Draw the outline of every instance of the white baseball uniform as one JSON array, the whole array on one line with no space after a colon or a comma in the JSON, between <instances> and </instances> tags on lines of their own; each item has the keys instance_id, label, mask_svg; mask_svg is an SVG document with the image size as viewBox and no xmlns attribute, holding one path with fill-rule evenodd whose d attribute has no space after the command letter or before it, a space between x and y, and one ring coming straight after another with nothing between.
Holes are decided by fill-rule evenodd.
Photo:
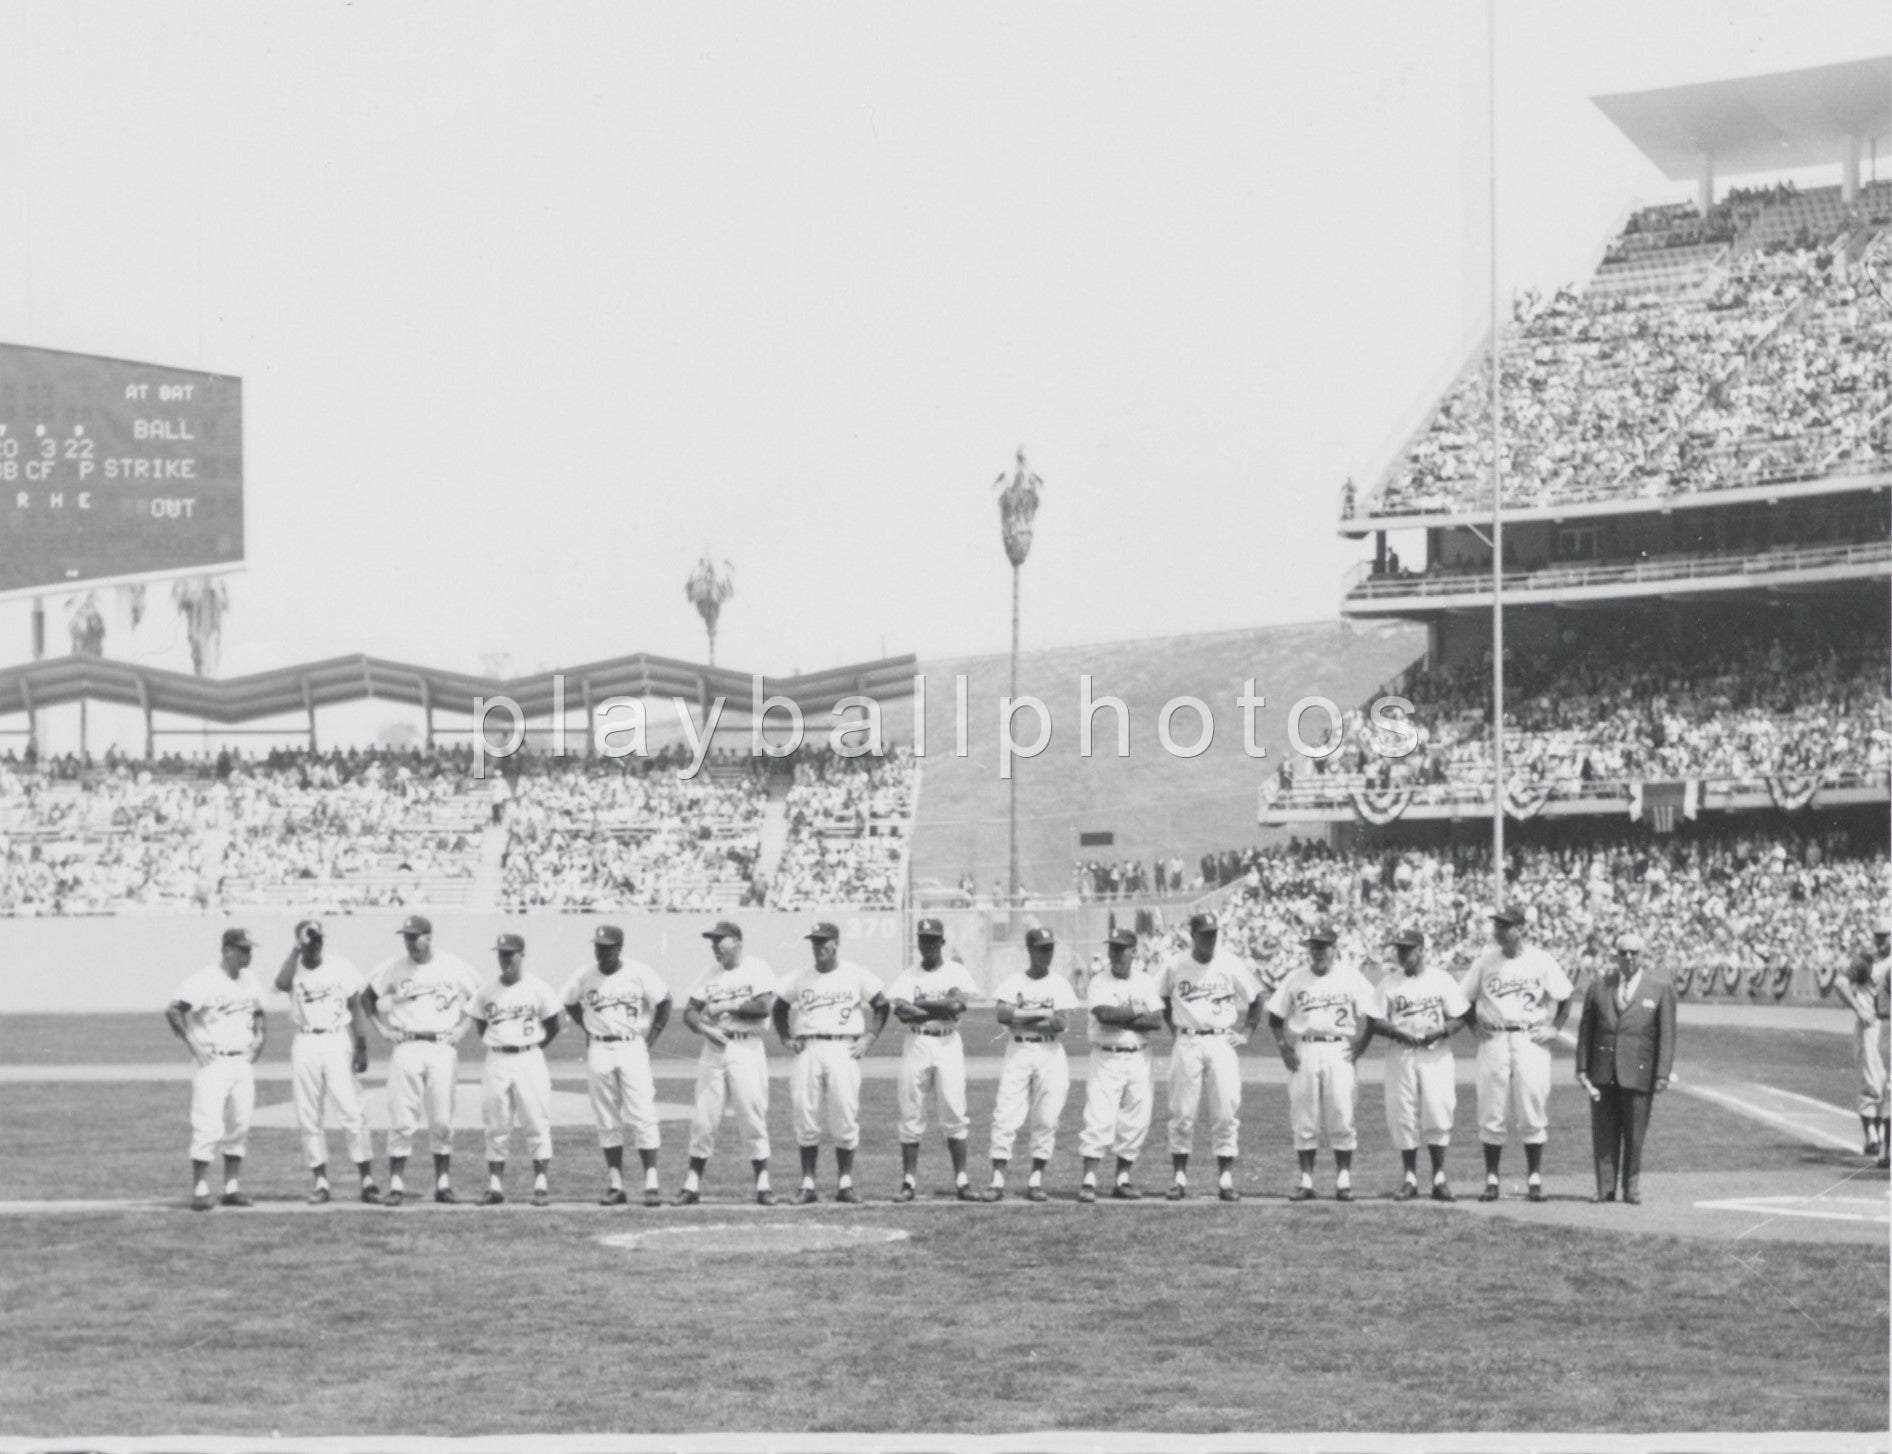
<instances>
[{"instance_id":1,"label":"white baseball uniform","mask_svg":"<svg viewBox=\"0 0 1892 1454\"><path fill-rule=\"evenodd\" d=\"M1008 1160L1018 1131L1029 1121L1031 1158L1049 1160L1054 1151L1056 1127L1069 1091L1069 1065L1060 1037L1033 1024L1013 1028L1006 1048L995 1103L990 1152L993 1159ZM1053 971L1036 978L1021 970L1005 978L994 990L995 1001L1023 1010L1049 1010L1069 1014L1081 1010L1081 1001L1067 979Z\"/></svg>"},{"instance_id":2,"label":"white baseball uniform","mask_svg":"<svg viewBox=\"0 0 1892 1454\"><path fill-rule=\"evenodd\" d=\"M1455 1061L1448 1042L1442 1040L1424 1048L1391 1044L1385 1062L1385 1106L1389 1133L1397 1150L1414 1151L1421 1145L1448 1146L1456 1108ZM1455 978L1442 969L1427 964L1414 976L1396 968L1377 985L1373 1017L1416 1039L1444 1031L1447 1021L1466 1013L1469 1005Z\"/></svg>"},{"instance_id":3,"label":"white baseball uniform","mask_svg":"<svg viewBox=\"0 0 1892 1454\"><path fill-rule=\"evenodd\" d=\"M1355 966L1337 962L1319 976L1306 964L1289 973L1269 1001L1266 1012L1281 1019L1297 1047L1298 1063L1289 1080L1290 1119L1296 1152L1318 1149L1323 1131L1332 1151L1353 1151L1358 1147L1355 1122L1356 1066L1347 1057L1348 1043L1359 1035L1374 1011L1375 990Z\"/></svg>"},{"instance_id":4,"label":"white baseball uniform","mask_svg":"<svg viewBox=\"0 0 1892 1454\"><path fill-rule=\"evenodd\" d=\"M456 956L435 952L425 964L418 964L403 952L378 965L368 981L377 995L377 1015L398 1038L391 1052L389 1074L390 1128L387 1146L389 1156L406 1158L424 1119L429 1131L430 1149L435 1156L451 1154L457 1052L446 1040L462 1022L467 1005L482 984L470 965Z\"/></svg>"},{"instance_id":5,"label":"white baseball uniform","mask_svg":"<svg viewBox=\"0 0 1892 1454\"><path fill-rule=\"evenodd\" d=\"M361 1087L353 1067L353 1019L347 1002L366 985L357 967L348 959L327 953L314 969L298 962L288 992L292 1020L297 1032L291 1046L294 1109L308 1166L324 1166L328 1159L324 1114L325 1099L334 1105L352 1161L359 1164L372 1158L372 1145Z\"/></svg>"},{"instance_id":6,"label":"white baseball uniform","mask_svg":"<svg viewBox=\"0 0 1892 1454\"><path fill-rule=\"evenodd\" d=\"M1079 1153L1083 1156L1100 1158L1112 1152L1125 1161L1135 1161L1147 1137L1153 1104L1152 1069L1147 1033L1091 1019L1088 1026L1090 1053ZM1086 997L1088 1011L1103 1006L1129 1009L1141 1015L1161 1011L1159 987L1150 975L1134 970L1121 979L1108 969L1090 979Z\"/></svg>"},{"instance_id":7,"label":"white baseball uniform","mask_svg":"<svg viewBox=\"0 0 1892 1454\"><path fill-rule=\"evenodd\" d=\"M588 1040L586 1059L589 1092L601 1150L622 1147L627 1126L639 1151L655 1151L660 1145L655 1089L647 1044L656 1007L669 998L669 989L653 968L638 961L622 960L616 970L607 974L595 963L586 966L569 980L561 997L564 1006L581 1009Z\"/></svg>"},{"instance_id":8,"label":"white baseball uniform","mask_svg":"<svg viewBox=\"0 0 1892 1454\"><path fill-rule=\"evenodd\" d=\"M707 1159L714 1151L715 1137L727 1103L733 1107L750 1161L766 1160L771 1155L767 1123L769 1096L767 1057L762 1035L766 1020L742 1020L731 1013L758 995L774 996L778 982L766 961L747 954L734 970L719 967L691 993L689 1003L698 1007L700 1022L717 1027L729 1040L725 1046L705 1040L698 1061L689 1156Z\"/></svg>"},{"instance_id":9,"label":"white baseball uniform","mask_svg":"<svg viewBox=\"0 0 1892 1454\"><path fill-rule=\"evenodd\" d=\"M263 991L258 980L247 966L233 978L217 963L198 970L182 984L172 998L188 1008L183 1018L190 1040L206 1059L192 1075L190 1160L209 1162L215 1154L243 1157L255 1101L254 1071L250 1056L254 1016L263 1011Z\"/></svg>"},{"instance_id":10,"label":"white baseball uniform","mask_svg":"<svg viewBox=\"0 0 1892 1454\"><path fill-rule=\"evenodd\" d=\"M1858 1114L1865 1119L1882 1119L1891 1114L1892 1096L1883 1044L1887 1023L1879 1012L1879 1002L1883 999L1892 967L1892 956L1870 960L1865 980L1856 982L1853 995L1848 997L1856 1016L1853 1024L1855 1063L1859 1086L1856 1104Z\"/></svg>"},{"instance_id":11,"label":"white baseball uniform","mask_svg":"<svg viewBox=\"0 0 1892 1454\"><path fill-rule=\"evenodd\" d=\"M1573 985L1556 960L1539 946L1527 944L1511 959L1495 944L1483 952L1460 981L1461 991L1475 1009L1479 1027L1477 1100L1481 1139L1492 1146L1505 1144L1509 1111L1514 1111L1525 1145L1545 1143L1548 1132L1547 1105L1551 1086L1552 1054L1548 1044L1535 1043L1533 1032L1551 1024L1557 1004L1573 995Z\"/></svg>"},{"instance_id":12,"label":"white baseball uniform","mask_svg":"<svg viewBox=\"0 0 1892 1454\"><path fill-rule=\"evenodd\" d=\"M1191 1151L1196 1117L1207 1086L1212 1151L1218 1158L1238 1155L1240 1122L1241 1078L1234 1037L1242 1032L1249 1005L1263 993L1253 970L1243 958L1219 946L1210 960L1202 963L1190 953L1179 954L1166 963L1157 981L1159 996L1170 1001L1170 1018L1176 1032L1171 1054L1169 1084L1169 1148L1172 1155L1187 1155Z\"/></svg>"},{"instance_id":13,"label":"white baseball uniform","mask_svg":"<svg viewBox=\"0 0 1892 1454\"><path fill-rule=\"evenodd\" d=\"M926 1096L930 1088L935 1095L946 1140L966 1140L969 1135L964 1048L956 1021L932 1020L905 1026L905 1040L897 1084L900 1119L899 1138L904 1144L921 1142L927 1128ZM894 980L885 993L890 1002L957 997L963 1002L977 995L979 989L965 965L948 960L929 970L916 960Z\"/></svg>"},{"instance_id":14,"label":"white baseball uniform","mask_svg":"<svg viewBox=\"0 0 1892 1454\"><path fill-rule=\"evenodd\" d=\"M546 982L524 972L511 986L496 978L479 991L468 1006L468 1014L485 1024L483 1039L487 1052L482 1075L482 1105L487 1161L505 1161L515 1118L524 1129L529 1153L536 1162L552 1158L551 1079L541 1046L545 1036L544 1022L561 1014L561 1000Z\"/></svg>"},{"instance_id":15,"label":"white baseball uniform","mask_svg":"<svg viewBox=\"0 0 1892 1454\"><path fill-rule=\"evenodd\" d=\"M857 964L843 960L825 974L810 966L791 976L778 991L778 997L788 1004L790 1037L805 1041L790 1067L789 1083L798 1144L804 1147L820 1144L824 1107L828 1132L836 1148L851 1150L858 1148L861 1067L851 1052L867 1029L866 1007L884 988L879 978Z\"/></svg>"}]
</instances>

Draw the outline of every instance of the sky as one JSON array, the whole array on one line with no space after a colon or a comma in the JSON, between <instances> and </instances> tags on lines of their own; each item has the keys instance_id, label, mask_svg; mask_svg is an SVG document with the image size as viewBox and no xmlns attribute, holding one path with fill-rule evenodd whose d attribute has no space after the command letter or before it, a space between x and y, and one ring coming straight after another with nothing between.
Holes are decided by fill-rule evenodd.
<instances>
[{"instance_id":1,"label":"sky","mask_svg":"<svg viewBox=\"0 0 1892 1454\"><path fill-rule=\"evenodd\" d=\"M473 671L493 652L525 672L641 650L700 660L704 637L682 585L705 548L736 569L717 659L775 674L912 651L924 657L1004 650L1011 598L993 484L1021 445L1046 486L1022 593L1027 648L1333 618L1344 572L1368 551L1334 530L1341 480L1373 477L1477 342L1488 308L1484 4L772 6L1 3L0 340L240 375L244 386L247 570L231 579L225 674L355 651ZM1685 198L1589 102L1592 95L1892 53L1892 4L1501 5L1498 10L1498 274L1502 292L1581 278L1631 201ZM109 603L106 654L188 669L184 637L162 599L136 635ZM0 605L0 662L28 656L26 607ZM48 601L50 650L66 650L64 596Z\"/></svg>"}]
</instances>

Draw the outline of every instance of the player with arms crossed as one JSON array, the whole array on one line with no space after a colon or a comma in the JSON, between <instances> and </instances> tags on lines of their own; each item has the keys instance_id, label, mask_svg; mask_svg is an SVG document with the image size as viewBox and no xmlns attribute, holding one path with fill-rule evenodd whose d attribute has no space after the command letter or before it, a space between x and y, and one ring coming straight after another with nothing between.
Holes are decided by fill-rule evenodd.
<instances>
[{"instance_id":1,"label":"player with arms crossed","mask_svg":"<svg viewBox=\"0 0 1892 1454\"><path fill-rule=\"evenodd\" d=\"M644 1205L661 1205L656 1157L661 1145L649 1051L666 1026L672 1005L668 989L651 966L622 958L624 935L619 926L604 924L593 935L594 963L572 976L561 997L568 1015L587 1035L587 1077L600 1148L607 1165L607 1186L600 1203L607 1206L627 1204L622 1172L625 1129L631 1131L644 1172Z\"/></svg>"},{"instance_id":2,"label":"player with arms crossed","mask_svg":"<svg viewBox=\"0 0 1892 1454\"><path fill-rule=\"evenodd\" d=\"M326 1204L332 1196L328 1178L324 1102L333 1103L351 1157L360 1175L360 1197L364 1203L379 1204L382 1198L372 1175L372 1144L359 1077L367 1068L367 1018L360 1006L360 993L366 982L351 960L326 953L324 929L318 920L303 920L295 926L294 941L275 977L274 988L289 997L296 1035L291 1047L294 1110L315 1185L307 1199L311 1204Z\"/></svg>"},{"instance_id":3,"label":"player with arms crossed","mask_svg":"<svg viewBox=\"0 0 1892 1454\"><path fill-rule=\"evenodd\" d=\"M1417 1198L1417 1150L1423 1138L1431 1165L1431 1198L1439 1202L1455 1201L1444 1171L1456 1106L1455 1059L1446 1041L1463 1024L1470 1008L1455 978L1426 962L1424 933L1410 926L1392 937L1399 967L1377 985L1373 1013L1373 1031L1393 1043L1385 1063L1385 1107L1389 1134L1403 1161L1403 1180L1394 1200L1407 1201Z\"/></svg>"},{"instance_id":4,"label":"player with arms crossed","mask_svg":"<svg viewBox=\"0 0 1892 1454\"><path fill-rule=\"evenodd\" d=\"M457 1199L451 1189L450 1172L457 1047L470 1025L465 1007L482 986L471 966L456 956L433 950L431 921L422 915L408 915L399 930L405 950L377 967L361 995L362 1008L379 1033L392 1044L388 1084L391 1126L388 1138L390 1182L386 1203L398 1207L405 1199L403 1172L415 1135L426 1118L435 1170L435 1201L452 1205Z\"/></svg>"},{"instance_id":5,"label":"player with arms crossed","mask_svg":"<svg viewBox=\"0 0 1892 1454\"><path fill-rule=\"evenodd\" d=\"M1545 1201L1540 1166L1548 1132L1547 1106L1551 1082L1552 1056L1550 1045L1567 1020L1574 986L1557 961L1542 948L1524 943L1525 911L1512 904L1491 914L1496 943L1484 951L1461 979L1461 990L1471 1006L1471 1023L1479 1036L1477 1098L1487 1180L1479 1200L1487 1203L1500 1197L1499 1169L1507 1132L1507 1109L1513 1107L1522 1134L1527 1162L1527 1196L1530 1201Z\"/></svg>"},{"instance_id":6,"label":"player with arms crossed","mask_svg":"<svg viewBox=\"0 0 1892 1454\"><path fill-rule=\"evenodd\" d=\"M525 972L525 940L515 933L504 933L495 942L500 974L474 996L468 1011L487 1051L482 1077L482 1104L489 1182L483 1205L504 1203L504 1170L514 1118L523 1126L534 1165L533 1206L549 1205L549 1165L553 1151L550 1074L543 1052L560 1030L561 1002L547 982Z\"/></svg>"},{"instance_id":7,"label":"player with arms crossed","mask_svg":"<svg viewBox=\"0 0 1892 1454\"><path fill-rule=\"evenodd\" d=\"M1233 1176L1239 1149L1241 1082L1237 1048L1247 1042L1260 1021L1262 989L1245 959L1219 947L1219 921L1213 912L1199 912L1190 919L1191 952L1168 960L1157 983L1164 1019L1175 1035L1170 1064L1168 1133L1174 1178L1165 1198L1177 1202L1187 1197L1187 1170L1196 1116L1205 1088L1208 1094L1212 1150L1218 1161L1218 1199L1229 1202L1240 1200Z\"/></svg>"},{"instance_id":8,"label":"player with arms crossed","mask_svg":"<svg viewBox=\"0 0 1892 1454\"><path fill-rule=\"evenodd\" d=\"M929 1088L935 1096L955 1179L958 1200L978 1201L968 1182L967 1158L970 1121L967 1113L965 1055L958 1024L977 988L966 966L944 958L945 935L941 920L922 917L916 928L918 959L896 978L886 992L894 1015L908 1030L897 1081L903 1178L897 1201L913 1202L921 1142L927 1128L926 1099Z\"/></svg>"},{"instance_id":9,"label":"player with arms crossed","mask_svg":"<svg viewBox=\"0 0 1892 1454\"><path fill-rule=\"evenodd\" d=\"M1313 1175L1321 1137L1324 1130L1336 1164L1336 1200L1352 1202L1351 1169L1356 1146L1356 1063L1371 1036L1375 991L1355 966L1338 962L1336 952L1337 932L1331 925L1319 925L1304 936L1310 962L1286 975L1267 1005L1269 1025L1289 1073L1290 1116L1301 1178L1291 1201L1314 1200Z\"/></svg>"},{"instance_id":10,"label":"player with arms crossed","mask_svg":"<svg viewBox=\"0 0 1892 1454\"><path fill-rule=\"evenodd\" d=\"M1028 967L1003 979L994 989L999 1024L1010 1033L996 1095L990 1145L992 1181L984 1199L994 1202L1004 1199L1006 1170L1017 1133L1029 1118L1032 1167L1028 1180L1027 1199L1037 1202L1048 1201L1042 1175L1054 1151L1056 1126L1069 1091L1069 1067L1061 1039L1067 1027L1066 1015L1081 1010L1081 1003L1069 982L1051 970L1056 941L1051 929L1040 927L1026 931Z\"/></svg>"},{"instance_id":11,"label":"player with arms crossed","mask_svg":"<svg viewBox=\"0 0 1892 1454\"><path fill-rule=\"evenodd\" d=\"M186 1045L196 1065L191 1096L192 1210L207 1211L213 1205L208 1184L209 1164L215 1152L222 1151L225 1175L221 1205L239 1208L252 1206L250 1198L240 1190L239 1179L255 1098L254 1063L264 1047L266 1030L262 988L249 968L254 943L242 928L224 930L219 961L196 972L181 985L164 1013L169 1026Z\"/></svg>"},{"instance_id":12,"label":"player with arms crossed","mask_svg":"<svg viewBox=\"0 0 1892 1454\"><path fill-rule=\"evenodd\" d=\"M1115 1149L1116 1169L1113 1198L1135 1201L1142 1195L1131 1181L1131 1171L1149 1131L1153 1098L1152 1069L1147 1048L1149 1035L1163 1028L1162 999L1155 980L1135 968L1136 933L1119 927L1107 936L1108 967L1090 979L1086 997L1091 1020L1089 1065L1080 1148L1084 1170L1078 1198L1083 1204L1096 1202L1098 1167L1103 1155Z\"/></svg>"},{"instance_id":13,"label":"player with arms crossed","mask_svg":"<svg viewBox=\"0 0 1892 1454\"><path fill-rule=\"evenodd\" d=\"M769 1091L766 1053L761 1035L773 1004L778 981L765 960L746 956L742 928L724 919L705 934L718 968L692 992L684 1011L684 1025L706 1041L698 1060L687 1173L677 1205L691 1205L700 1202L700 1187L726 1103L732 1105L755 1172L755 1196L759 1205L775 1204L768 1177L770 1146L767 1124Z\"/></svg>"},{"instance_id":14,"label":"player with arms crossed","mask_svg":"<svg viewBox=\"0 0 1892 1454\"><path fill-rule=\"evenodd\" d=\"M820 922L805 937L812 949L813 965L795 974L779 988L772 1013L776 1034L795 1059L790 1070L790 1091L801 1162L801 1182L796 1204L812 1204L818 1199L815 1183L824 1108L837 1166L837 1202L858 1203L852 1177L853 1160L859 1142L860 1062L886 1024L890 1009L879 978L859 965L839 958L839 931L833 923Z\"/></svg>"}]
</instances>

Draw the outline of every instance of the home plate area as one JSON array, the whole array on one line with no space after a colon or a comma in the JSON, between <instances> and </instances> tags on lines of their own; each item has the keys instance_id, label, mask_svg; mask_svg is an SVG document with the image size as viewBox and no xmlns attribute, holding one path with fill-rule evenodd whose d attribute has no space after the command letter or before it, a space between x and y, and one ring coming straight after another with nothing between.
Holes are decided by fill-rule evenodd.
<instances>
[{"instance_id":1,"label":"home plate area","mask_svg":"<svg viewBox=\"0 0 1892 1454\"><path fill-rule=\"evenodd\" d=\"M596 1127L588 1095L554 1089L552 1096L552 1120L555 1127ZM479 1086L463 1083L454 1096L453 1125L456 1130L483 1130ZM265 1105L259 1103L252 1117L252 1129L299 1130L292 1100L286 1099ZM390 1128L389 1096L386 1084L363 1088L370 1129L383 1132ZM691 1105L659 1100L656 1109L660 1121L689 1121L693 1113ZM332 1132L340 1129L334 1106L326 1103L324 1124Z\"/></svg>"}]
</instances>

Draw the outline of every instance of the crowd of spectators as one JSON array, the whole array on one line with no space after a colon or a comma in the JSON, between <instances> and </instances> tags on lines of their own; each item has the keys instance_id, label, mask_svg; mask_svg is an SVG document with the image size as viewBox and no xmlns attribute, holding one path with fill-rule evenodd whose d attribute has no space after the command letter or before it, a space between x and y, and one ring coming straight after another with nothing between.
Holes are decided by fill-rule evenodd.
<instances>
[{"instance_id":1,"label":"crowd of spectators","mask_svg":"<svg viewBox=\"0 0 1892 1454\"><path fill-rule=\"evenodd\" d=\"M771 907L792 909L844 903L860 907L891 907L900 903L917 782L915 761L909 748L897 747L882 755L845 758L824 750L805 750L797 754L784 806L788 832L781 858L758 892Z\"/></svg>"},{"instance_id":2,"label":"crowd of spectators","mask_svg":"<svg viewBox=\"0 0 1892 1454\"><path fill-rule=\"evenodd\" d=\"M1203 882L1202 878L1186 878L1184 861L1176 855L1155 857L1146 862L1139 860L1078 860L1074 865L1074 881L1081 901L1105 901L1133 897L1174 894L1192 890ZM1202 862L1203 874L1212 873L1213 855L1205 855Z\"/></svg>"}]
</instances>

